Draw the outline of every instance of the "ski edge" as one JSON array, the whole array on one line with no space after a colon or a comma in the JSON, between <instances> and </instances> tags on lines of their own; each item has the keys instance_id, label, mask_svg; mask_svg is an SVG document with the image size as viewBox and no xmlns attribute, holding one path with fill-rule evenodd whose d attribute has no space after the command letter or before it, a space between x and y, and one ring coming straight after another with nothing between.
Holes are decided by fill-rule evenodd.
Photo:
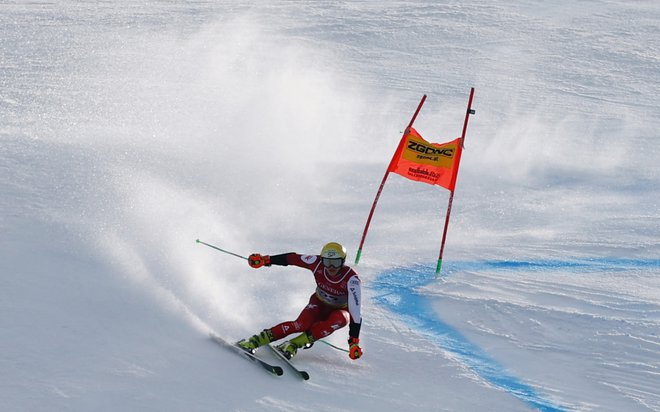
<instances>
[{"instance_id":1,"label":"ski edge","mask_svg":"<svg viewBox=\"0 0 660 412\"><path fill-rule=\"evenodd\" d=\"M286 363L298 376L304 380L309 380L310 378L309 373L303 370L299 369L283 354L275 347L269 344L269 348L274 352L276 356Z\"/></svg>"},{"instance_id":2,"label":"ski edge","mask_svg":"<svg viewBox=\"0 0 660 412\"><path fill-rule=\"evenodd\" d=\"M216 334L210 331L209 336L213 341L222 346L226 347L230 349L239 355L243 355L249 360L253 361L267 371L271 373L276 376L281 376L284 372L282 367L276 365L272 365L253 354L241 348L235 344L228 341Z\"/></svg>"}]
</instances>

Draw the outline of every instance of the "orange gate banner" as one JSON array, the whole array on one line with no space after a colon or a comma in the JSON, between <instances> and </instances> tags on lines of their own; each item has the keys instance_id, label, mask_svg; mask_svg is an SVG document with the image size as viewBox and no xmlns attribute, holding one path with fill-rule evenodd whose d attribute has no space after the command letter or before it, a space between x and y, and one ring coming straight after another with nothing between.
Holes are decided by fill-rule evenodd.
<instances>
[{"instance_id":1,"label":"orange gate banner","mask_svg":"<svg viewBox=\"0 0 660 412\"><path fill-rule=\"evenodd\" d=\"M445 143L440 144L427 142L414 128L410 127L401 142L389 167L389 171L396 173L409 179L443 187L453 192L455 187L458 168L462 151L461 138Z\"/></svg>"}]
</instances>

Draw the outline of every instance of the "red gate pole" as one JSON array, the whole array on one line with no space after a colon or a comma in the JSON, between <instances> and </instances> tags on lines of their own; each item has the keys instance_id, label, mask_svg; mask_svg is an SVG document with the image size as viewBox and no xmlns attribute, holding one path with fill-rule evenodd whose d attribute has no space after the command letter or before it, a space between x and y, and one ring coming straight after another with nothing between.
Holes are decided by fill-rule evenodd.
<instances>
[{"instance_id":1,"label":"red gate pole","mask_svg":"<svg viewBox=\"0 0 660 412\"><path fill-rule=\"evenodd\" d=\"M440 251L436 269L436 277L440 274L447 232L453 202L454 190L451 190L449 198L448 205L442 239ZM460 142L461 148L463 148L469 117L476 112L471 107L474 94L474 88L471 88L461 137ZM457 160L456 173L454 177L453 176L454 181L451 187L454 187L455 181L457 179L460 163L460 155Z\"/></svg>"},{"instance_id":2,"label":"red gate pole","mask_svg":"<svg viewBox=\"0 0 660 412\"><path fill-rule=\"evenodd\" d=\"M356 254L355 265L357 265L360 259L364 242L367 234L370 223L378 201L393 164L393 163L403 148L402 145L404 144L405 136L408 133L421 109L421 108L425 101L427 96L424 94L406 129L402 138L390 162L379 187L367 220L359 246L358 250Z\"/></svg>"}]
</instances>

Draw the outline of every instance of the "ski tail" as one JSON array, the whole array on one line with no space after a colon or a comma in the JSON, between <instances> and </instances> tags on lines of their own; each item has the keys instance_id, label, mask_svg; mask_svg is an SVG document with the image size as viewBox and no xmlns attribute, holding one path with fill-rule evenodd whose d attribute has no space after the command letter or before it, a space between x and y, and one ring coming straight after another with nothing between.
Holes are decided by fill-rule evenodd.
<instances>
[{"instance_id":1,"label":"ski tail","mask_svg":"<svg viewBox=\"0 0 660 412\"><path fill-rule=\"evenodd\" d=\"M269 344L269 348L273 351L275 355L283 361L290 367L292 371L298 375L301 379L305 380L309 380L310 376L306 371L298 369L281 351L274 346Z\"/></svg>"}]
</instances>

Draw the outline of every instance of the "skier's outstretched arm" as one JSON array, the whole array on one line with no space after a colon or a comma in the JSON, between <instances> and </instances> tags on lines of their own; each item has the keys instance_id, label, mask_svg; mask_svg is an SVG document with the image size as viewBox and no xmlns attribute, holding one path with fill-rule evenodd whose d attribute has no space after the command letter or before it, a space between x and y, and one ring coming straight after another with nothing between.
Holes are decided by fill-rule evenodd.
<instances>
[{"instance_id":1,"label":"skier's outstretched arm","mask_svg":"<svg viewBox=\"0 0 660 412\"><path fill-rule=\"evenodd\" d=\"M278 266L286 266L290 265L299 266L305 268L310 268L313 263L317 260L316 256L308 256L304 257L301 255L293 252L275 255L264 255L256 253L251 254L248 258L248 264L255 269L265 266L277 265Z\"/></svg>"}]
</instances>

